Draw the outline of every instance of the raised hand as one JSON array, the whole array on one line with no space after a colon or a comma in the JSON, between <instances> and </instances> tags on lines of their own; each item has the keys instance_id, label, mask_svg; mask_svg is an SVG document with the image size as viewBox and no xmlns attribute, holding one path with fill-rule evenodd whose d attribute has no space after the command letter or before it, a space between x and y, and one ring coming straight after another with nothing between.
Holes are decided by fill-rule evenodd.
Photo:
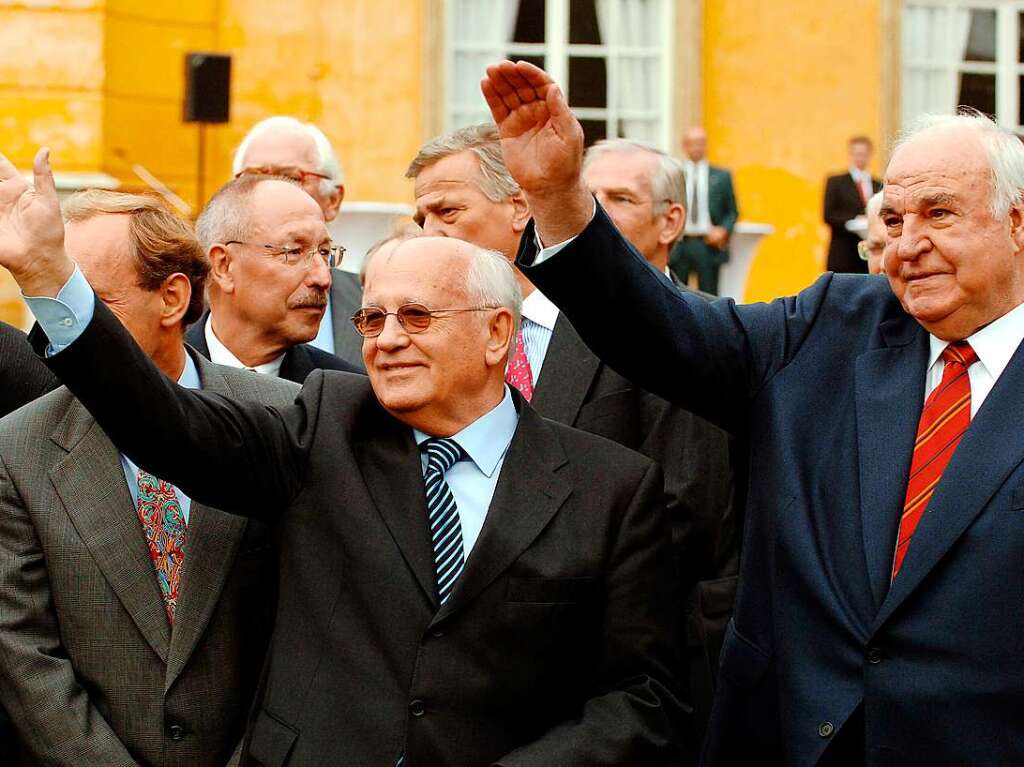
<instances>
[{"instance_id":1,"label":"raised hand","mask_svg":"<svg viewBox=\"0 0 1024 767\"><path fill-rule=\"evenodd\" d=\"M593 201L582 180L581 173L584 139L582 127L569 109L559 88L544 71L527 62L505 61L487 68L487 75L481 82L481 88L498 128L506 165L526 195L542 239L547 244L555 244L579 233L587 224L593 211Z\"/></svg>"},{"instance_id":2,"label":"raised hand","mask_svg":"<svg viewBox=\"0 0 1024 767\"><path fill-rule=\"evenodd\" d=\"M34 190L6 157L0 154L0 265L9 270L26 295L41 296L55 296L75 268L64 252L64 228L53 176L48 162L49 149L40 149L34 160Z\"/></svg>"}]
</instances>

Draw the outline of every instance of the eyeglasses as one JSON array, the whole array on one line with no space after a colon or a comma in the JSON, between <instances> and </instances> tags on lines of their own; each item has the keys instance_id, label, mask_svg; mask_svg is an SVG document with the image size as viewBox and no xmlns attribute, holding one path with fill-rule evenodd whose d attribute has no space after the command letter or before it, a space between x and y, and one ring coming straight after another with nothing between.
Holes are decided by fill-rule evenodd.
<instances>
[{"instance_id":1,"label":"eyeglasses","mask_svg":"<svg viewBox=\"0 0 1024 767\"><path fill-rule=\"evenodd\" d=\"M403 329L410 334L420 333L428 329L433 319L449 314L492 310L499 307L489 306L465 308L431 310L422 304L411 303L400 305L395 312L387 312L377 307L365 307L356 312L351 319L358 333L364 337L370 338L378 336L383 332L388 316L395 316Z\"/></svg>"},{"instance_id":2,"label":"eyeglasses","mask_svg":"<svg viewBox=\"0 0 1024 767\"><path fill-rule=\"evenodd\" d=\"M872 246L867 240L862 240L857 243L858 254L860 258L865 261L869 260L869 256L881 256L885 248L884 244L877 244Z\"/></svg>"},{"instance_id":3,"label":"eyeglasses","mask_svg":"<svg viewBox=\"0 0 1024 767\"><path fill-rule=\"evenodd\" d=\"M334 180L331 177L321 173L305 170L296 167L282 166L264 166L260 167L248 167L236 174L235 179L244 175L284 177L299 183L305 185L308 179Z\"/></svg>"},{"instance_id":4,"label":"eyeglasses","mask_svg":"<svg viewBox=\"0 0 1024 767\"><path fill-rule=\"evenodd\" d=\"M341 262L346 249L342 246L320 246L307 250L301 247L291 248L266 244L261 245L256 243L232 240L224 243L225 246L235 244L245 245L265 249L268 256L274 257L288 266L300 266L308 267L318 257L322 259L329 268L333 268Z\"/></svg>"}]
</instances>

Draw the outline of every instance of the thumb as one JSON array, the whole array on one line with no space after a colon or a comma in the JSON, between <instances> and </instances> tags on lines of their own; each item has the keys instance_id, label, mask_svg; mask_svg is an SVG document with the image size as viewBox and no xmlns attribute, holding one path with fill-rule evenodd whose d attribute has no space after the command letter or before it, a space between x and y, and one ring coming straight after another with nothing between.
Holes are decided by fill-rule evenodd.
<instances>
[{"instance_id":1,"label":"thumb","mask_svg":"<svg viewBox=\"0 0 1024 767\"><path fill-rule=\"evenodd\" d=\"M34 158L33 169L35 190L37 194L51 202L55 206L59 206L55 183L49 161L49 149L44 147L39 150Z\"/></svg>"}]
</instances>

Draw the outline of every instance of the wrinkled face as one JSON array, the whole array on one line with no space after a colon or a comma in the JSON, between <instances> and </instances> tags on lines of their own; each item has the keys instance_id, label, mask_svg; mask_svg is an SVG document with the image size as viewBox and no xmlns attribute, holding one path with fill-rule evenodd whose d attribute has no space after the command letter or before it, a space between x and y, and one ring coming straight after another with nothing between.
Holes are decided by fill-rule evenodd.
<instances>
[{"instance_id":1,"label":"wrinkled face","mask_svg":"<svg viewBox=\"0 0 1024 767\"><path fill-rule=\"evenodd\" d=\"M684 152L689 159L694 162L699 162L706 156L707 140L706 132L702 129L698 128L690 128L683 134L682 143L682 147Z\"/></svg>"},{"instance_id":2,"label":"wrinkled face","mask_svg":"<svg viewBox=\"0 0 1024 767\"><path fill-rule=\"evenodd\" d=\"M130 253L129 214L98 214L85 220L68 223L65 228L65 250L78 265L98 297L116 316L143 350L152 357L158 349L163 305L159 291L148 291L139 286L139 278L134 256Z\"/></svg>"},{"instance_id":3,"label":"wrinkled face","mask_svg":"<svg viewBox=\"0 0 1024 767\"><path fill-rule=\"evenodd\" d=\"M401 420L420 418L425 412L456 413L466 402L476 402L482 392L495 386L493 367L486 358L491 310L436 316L427 329L416 333L408 333L394 316L387 316L382 334L363 340L363 357L374 392L383 406ZM465 285L469 259L466 244L453 239L422 237L385 246L374 257L367 270L362 306L394 312L403 304L418 303L432 310L474 307L474 303L466 293ZM499 374L496 385L501 388L501 379Z\"/></svg>"},{"instance_id":4,"label":"wrinkled face","mask_svg":"<svg viewBox=\"0 0 1024 767\"><path fill-rule=\"evenodd\" d=\"M664 226L664 216L655 214L654 210L657 203L653 198L651 179L658 168L658 161L654 155L644 152L609 152L598 156L589 163L584 172L584 180L620 231L646 259L653 260L660 247L659 238Z\"/></svg>"},{"instance_id":5,"label":"wrinkled face","mask_svg":"<svg viewBox=\"0 0 1024 767\"><path fill-rule=\"evenodd\" d=\"M1024 301L1024 272L1021 255L1021 214L1018 208L999 220L993 217L990 208L991 165L979 140L965 130L949 130L924 133L897 150L890 163L886 175L881 215L887 229L887 244L884 255L885 268L894 293L908 312L930 332L945 340L961 340Z\"/></svg>"},{"instance_id":6,"label":"wrinkled face","mask_svg":"<svg viewBox=\"0 0 1024 767\"><path fill-rule=\"evenodd\" d=\"M286 182L269 180L257 186L250 201L249 218L251 225L244 245L231 245L227 248L232 257L230 267L234 291L217 311L229 311L259 329L261 335L273 343L288 346L307 342L315 338L326 307L332 277L325 261L317 257L307 264L304 259L291 266L262 245L270 245L275 249L300 247L306 252L331 242L322 213L313 200L299 188Z\"/></svg>"},{"instance_id":7,"label":"wrinkled face","mask_svg":"<svg viewBox=\"0 0 1024 767\"><path fill-rule=\"evenodd\" d=\"M860 170L866 170L870 162L872 151L871 146L863 142L855 142L849 145L849 158L850 164Z\"/></svg>"},{"instance_id":8,"label":"wrinkled face","mask_svg":"<svg viewBox=\"0 0 1024 767\"><path fill-rule=\"evenodd\" d=\"M519 234L513 226L515 207L510 201L495 202L488 198L480 188L480 172L476 156L470 150L443 158L422 170L415 180L416 221L427 235L459 238L485 248L498 251L513 259L518 248Z\"/></svg>"},{"instance_id":9,"label":"wrinkled face","mask_svg":"<svg viewBox=\"0 0 1024 767\"><path fill-rule=\"evenodd\" d=\"M255 137L248 146L243 161L243 168L262 168L298 181L302 187L318 204L329 221L337 212L337 205L332 205L331 197L323 194L321 178L313 174L321 173L319 153L313 138L300 130L283 129L269 129Z\"/></svg>"},{"instance_id":10,"label":"wrinkled face","mask_svg":"<svg viewBox=\"0 0 1024 767\"><path fill-rule=\"evenodd\" d=\"M880 274L882 270L882 258L886 243L886 227L880 215L868 216L868 226L867 237L865 241L868 252L868 269L870 274Z\"/></svg>"}]
</instances>

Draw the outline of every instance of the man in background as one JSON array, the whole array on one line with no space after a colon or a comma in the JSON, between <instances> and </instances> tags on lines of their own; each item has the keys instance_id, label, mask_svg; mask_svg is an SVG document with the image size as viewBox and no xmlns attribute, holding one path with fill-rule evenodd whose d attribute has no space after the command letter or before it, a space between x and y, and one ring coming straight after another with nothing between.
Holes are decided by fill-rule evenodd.
<instances>
[{"instance_id":1,"label":"man in background","mask_svg":"<svg viewBox=\"0 0 1024 767\"><path fill-rule=\"evenodd\" d=\"M141 470L118 450L79 401L63 386L0 421L0 675L0 699L16 725L20 751L9 763L26 766L119 765L222 767L240 746L275 612L275 560L267 526L233 517L191 500L178 488ZM201 314L208 266L189 226L149 197L93 190L73 195L65 204L65 247L105 303L164 374L188 387L263 404L285 405L298 390L290 383L216 366L185 350L183 328ZM49 308L27 299L39 316Z\"/></svg>"},{"instance_id":2,"label":"man in background","mask_svg":"<svg viewBox=\"0 0 1024 767\"><path fill-rule=\"evenodd\" d=\"M719 269L729 258L728 244L738 217L738 210L730 171L723 168L710 165L707 160L707 135L703 127L693 126L685 131L682 138L682 147L686 158L683 163L686 175L687 215L684 236L672 252L671 266L687 282L691 272L697 273L699 290L716 296L718 292Z\"/></svg>"},{"instance_id":3,"label":"man in background","mask_svg":"<svg viewBox=\"0 0 1024 767\"><path fill-rule=\"evenodd\" d=\"M187 332L186 341L217 364L245 368L300 383L316 368L358 372L354 366L308 343L315 337L328 304L332 267L337 263L339 250L331 242L320 207L295 181L263 175L244 175L223 186L205 207L196 222L196 235L206 251L211 268L208 292L210 310Z\"/></svg>"},{"instance_id":4,"label":"man in background","mask_svg":"<svg viewBox=\"0 0 1024 767\"><path fill-rule=\"evenodd\" d=\"M867 273L866 263L858 256L858 245L861 239L855 228L865 226L864 214L867 202L881 187L881 182L871 175L869 167L873 150L872 142L865 136L855 136L848 141L849 170L829 177L826 182L824 202L824 219L831 229L831 236L826 267L828 271L839 272Z\"/></svg>"},{"instance_id":5,"label":"man in background","mask_svg":"<svg viewBox=\"0 0 1024 767\"><path fill-rule=\"evenodd\" d=\"M59 383L33 351L24 333L7 323L0 322L0 417L5 415L57 387ZM2 732L2 713L0 713L0 732Z\"/></svg>"},{"instance_id":6,"label":"man in background","mask_svg":"<svg viewBox=\"0 0 1024 767\"><path fill-rule=\"evenodd\" d=\"M336 219L345 194L344 178L339 160L327 137L317 126L285 116L274 116L261 121L252 127L234 153L233 170L234 176L267 174L287 177L297 182L319 205L328 224ZM341 358L356 368L362 369L361 339L353 328L349 318L361 305L361 288L358 276L334 266L331 270L332 283L326 310L316 336L309 344Z\"/></svg>"}]
</instances>

